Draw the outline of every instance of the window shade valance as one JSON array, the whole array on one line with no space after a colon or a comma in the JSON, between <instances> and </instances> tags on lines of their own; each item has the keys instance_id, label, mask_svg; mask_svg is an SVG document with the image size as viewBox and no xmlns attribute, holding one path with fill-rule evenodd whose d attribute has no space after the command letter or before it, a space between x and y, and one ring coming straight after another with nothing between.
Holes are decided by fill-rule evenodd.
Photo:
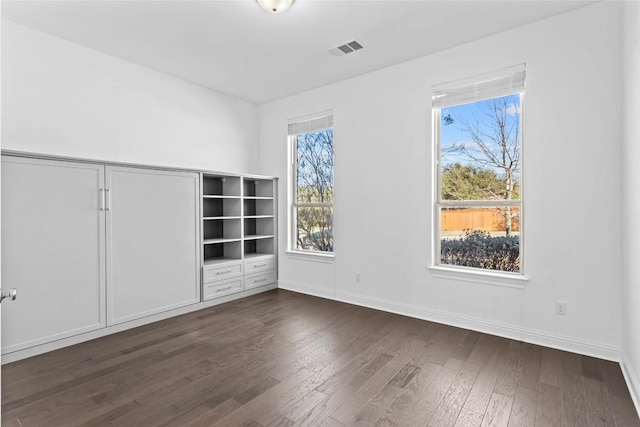
<instances>
[{"instance_id":1,"label":"window shade valance","mask_svg":"<svg viewBox=\"0 0 640 427\"><path fill-rule=\"evenodd\" d=\"M433 106L437 108L441 108L474 102L482 100L500 97L515 93L523 92L525 88L525 64L520 64L505 69L467 79L449 82L433 86Z\"/></svg>"},{"instance_id":2,"label":"window shade valance","mask_svg":"<svg viewBox=\"0 0 640 427\"><path fill-rule=\"evenodd\" d=\"M327 112L320 113L310 116L302 117L290 120L288 126L288 135L295 135L303 133L311 132L333 127L333 115L331 111L325 111Z\"/></svg>"}]
</instances>

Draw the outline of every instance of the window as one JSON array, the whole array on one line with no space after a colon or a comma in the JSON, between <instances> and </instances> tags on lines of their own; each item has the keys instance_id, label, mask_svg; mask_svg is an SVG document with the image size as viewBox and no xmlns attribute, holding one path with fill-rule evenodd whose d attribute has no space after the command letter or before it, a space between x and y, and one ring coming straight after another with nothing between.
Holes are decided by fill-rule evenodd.
<instances>
[{"instance_id":1,"label":"window","mask_svg":"<svg viewBox=\"0 0 640 427\"><path fill-rule=\"evenodd\" d=\"M436 186L434 245L435 265L522 274L522 196L521 173L522 155L521 144L522 104L525 74L524 64L463 82L454 82L435 86L433 90Z\"/></svg>"},{"instance_id":2,"label":"window","mask_svg":"<svg viewBox=\"0 0 640 427\"><path fill-rule=\"evenodd\" d=\"M291 150L291 189L292 187L290 210L291 227L290 238L290 249L294 250L319 253L333 253L334 155L333 115L326 112L290 123L288 131Z\"/></svg>"}]
</instances>

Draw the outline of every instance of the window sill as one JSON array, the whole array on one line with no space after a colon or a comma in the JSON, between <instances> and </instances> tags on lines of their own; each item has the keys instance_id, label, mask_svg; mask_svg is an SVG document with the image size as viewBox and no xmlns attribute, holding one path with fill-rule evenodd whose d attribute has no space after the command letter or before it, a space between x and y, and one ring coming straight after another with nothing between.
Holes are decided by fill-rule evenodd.
<instances>
[{"instance_id":1,"label":"window sill","mask_svg":"<svg viewBox=\"0 0 640 427\"><path fill-rule=\"evenodd\" d=\"M329 263L333 264L335 260L335 254L331 253L310 252L290 250L285 251L288 258L293 259L308 261L324 263Z\"/></svg>"},{"instance_id":2,"label":"window sill","mask_svg":"<svg viewBox=\"0 0 640 427\"><path fill-rule=\"evenodd\" d=\"M506 273L477 271L453 267L437 266L430 266L428 269L433 277L470 282L521 289L523 289L530 278L523 275L512 274Z\"/></svg>"}]
</instances>

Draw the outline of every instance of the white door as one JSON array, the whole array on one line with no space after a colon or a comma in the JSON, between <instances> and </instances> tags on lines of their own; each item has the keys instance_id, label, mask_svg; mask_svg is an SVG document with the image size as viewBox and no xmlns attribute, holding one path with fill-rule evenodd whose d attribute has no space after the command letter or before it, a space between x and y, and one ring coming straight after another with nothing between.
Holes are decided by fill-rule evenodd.
<instances>
[{"instance_id":1,"label":"white door","mask_svg":"<svg viewBox=\"0 0 640 427\"><path fill-rule=\"evenodd\" d=\"M16 300L4 305L2 312L2 354L105 327L105 218L101 206L101 191L104 187L104 167L100 165L2 156L2 219L2 282L5 291L15 287L19 296Z\"/></svg>"},{"instance_id":2,"label":"white door","mask_svg":"<svg viewBox=\"0 0 640 427\"><path fill-rule=\"evenodd\" d=\"M199 223L198 218L199 176L195 173L176 172L146 169L118 167L106 167L107 179L107 323L112 325L192 304L200 301L200 274Z\"/></svg>"}]
</instances>

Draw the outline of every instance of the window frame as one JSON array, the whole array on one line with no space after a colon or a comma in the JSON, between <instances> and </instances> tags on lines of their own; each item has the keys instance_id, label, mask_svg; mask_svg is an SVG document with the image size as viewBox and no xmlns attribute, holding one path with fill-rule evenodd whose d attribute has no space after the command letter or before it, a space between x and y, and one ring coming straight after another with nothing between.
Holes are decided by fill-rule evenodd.
<instances>
[{"instance_id":1,"label":"window frame","mask_svg":"<svg viewBox=\"0 0 640 427\"><path fill-rule=\"evenodd\" d=\"M288 150L290 159L289 164L289 203L288 252L296 254L308 255L320 257L333 258L335 253L335 248L331 252L298 248L297 245L297 231L298 227L297 214L299 208L307 208L312 207L327 208L331 208L332 225L331 229L332 233L332 239L335 239L334 230L334 208L335 198L332 203L324 202L298 202L297 167L298 152L297 145L297 141L298 135L329 129L335 134L333 123L333 115L332 111L327 111L302 118L293 119L289 121L289 126L319 119L327 119L332 125L293 134L288 133ZM335 188L335 167L333 167L333 174L334 178L332 183ZM335 160L335 147L332 148L332 159Z\"/></svg>"},{"instance_id":2,"label":"window frame","mask_svg":"<svg viewBox=\"0 0 640 427\"><path fill-rule=\"evenodd\" d=\"M524 205L524 143L523 125L524 119L525 90L523 86L522 90L510 91L487 97L481 97L468 101L436 106L435 101L432 110L433 130L432 135L434 160L432 164L433 168L433 222L432 260L429 269L433 271L435 276L461 278L468 281L502 285L511 279L528 280L525 274L524 216L525 212ZM519 96L519 149L520 153L519 178L518 182L520 196L518 200L448 200L442 199L442 178L441 143L442 109L488 100L497 99L506 96ZM504 207L514 207L519 209L519 271L515 272L471 267L442 263L441 250L441 211L445 208L501 208ZM480 76L465 81L483 81ZM497 279L487 281L483 280L483 277ZM524 71L524 63L521 67ZM434 89L434 100L436 97Z\"/></svg>"}]
</instances>

